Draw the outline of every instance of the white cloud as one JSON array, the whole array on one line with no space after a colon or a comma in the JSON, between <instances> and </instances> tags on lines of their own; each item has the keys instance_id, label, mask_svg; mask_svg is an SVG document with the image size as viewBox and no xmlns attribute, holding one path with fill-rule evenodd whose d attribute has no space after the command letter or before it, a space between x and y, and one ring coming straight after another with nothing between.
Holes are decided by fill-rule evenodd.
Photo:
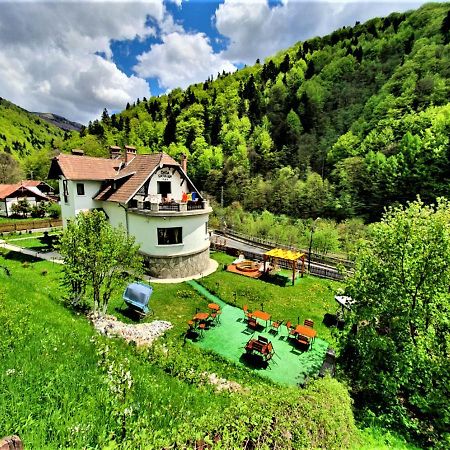
<instances>
[{"instance_id":1,"label":"white cloud","mask_svg":"<svg viewBox=\"0 0 450 450\"><path fill-rule=\"evenodd\" d=\"M149 51L138 56L138 64L133 68L140 77L157 77L161 88L172 89L178 87L185 88L190 84L205 80L212 74L223 71L232 72L237 68L219 53L214 53L208 37L202 33L189 34L177 32L173 32L162 37L162 43L152 45Z\"/></svg>"},{"instance_id":2,"label":"white cloud","mask_svg":"<svg viewBox=\"0 0 450 450\"><path fill-rule=\"evenodd\" d=\"M54 112L85 123L99 115L104 106L111 110L123 109L127 101L134 101L137 97L150 96L148 82L136 76L128 76L118 68L111 59L111 40L122 40L143 39L156 33L155 28L148 25L148 19L152 18L152 24L174 30L176 26L166 12L162 1L132 2L60 2L5 2L0 0L0 95L29 110ZM104 53L107 59L100 57L95 53Z\"/></svg>"},{"instance_id":3,"label":"white cloud","mask_svg":"<svg viewBox=\"0 0 450 450\"><path fill-rule=\"evenodd\" d=\"M215 23L219 32L231 40L227 50L223 52L223 57L235 62L243 62L249 64L253 64L257 58L264 58L292 45L297 41L316 36L327 34L344 25L352 25L358 20L362 22L372 17L387 15L394 11L403 11L417 7L425 1L370 1L360 2L336 0L326 3L318 1L291 1L285 0L271 8L266 0L226 0L217 9L215 15Z\"/></svg>"}]
</instances>

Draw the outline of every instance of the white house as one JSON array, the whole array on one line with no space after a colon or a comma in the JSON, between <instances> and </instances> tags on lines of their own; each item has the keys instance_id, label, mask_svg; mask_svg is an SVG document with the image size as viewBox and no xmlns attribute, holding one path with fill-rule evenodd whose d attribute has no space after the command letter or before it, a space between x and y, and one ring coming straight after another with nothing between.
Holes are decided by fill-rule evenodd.
<instances>
[{"instance_id":1,"label":"white house","mask_svg":"<svg viewBox=\"0 0 450 450\"><path fill-rule=\"evenodd\" d=\"M119 147L111 147L111 159L90 157L79 154L61 154L53 159L49 177L59 179L63 222L65 227L68 219L75 217L79 212L100 208L104 211L113 226L123 225L129 234L135 237L146 262L150 274L155 277L166 278L186 277L204 272L209 267L209 247L208 218L212 210L196 189L186 173L186 158L183 159L183 167L166 153L146 154L136 154L134 147L126 147L123 156Z\"/></svg>"},{"instance_id":2,"label":"white house","mask_svg":"<svg viewBox=\"0 0 450 450\"><path fill-rule=\"evenodd\" d=\"M4 216L8 217L14 214L13 205L17 204L22 200L26 200L30 206L35 206L42 202L46 202L51 200L49 196L52 192L52 188L45 183L37 180L25 180L15 184L0 184L0 216Z\"/></svg>"}]
</instances>

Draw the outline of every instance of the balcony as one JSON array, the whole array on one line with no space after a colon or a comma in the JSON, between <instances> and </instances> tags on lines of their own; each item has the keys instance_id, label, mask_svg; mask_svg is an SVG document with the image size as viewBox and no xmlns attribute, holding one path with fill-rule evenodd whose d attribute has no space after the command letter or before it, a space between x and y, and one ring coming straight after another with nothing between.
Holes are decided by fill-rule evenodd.
<instances>
[{"instance_id":1,"label":"balcony","mask_svg":"<svg viewBox=\"0 0 450 450\"><path fill-rule=\"evenodd\" d=\"M212 209L206 200L182 202L174 202L176 201L159 203L146 201L144 202L133 200L129 201L129 211L140 214L154 216L178 216L203 214L212 212Z\"/></svg>"}]
</instances>

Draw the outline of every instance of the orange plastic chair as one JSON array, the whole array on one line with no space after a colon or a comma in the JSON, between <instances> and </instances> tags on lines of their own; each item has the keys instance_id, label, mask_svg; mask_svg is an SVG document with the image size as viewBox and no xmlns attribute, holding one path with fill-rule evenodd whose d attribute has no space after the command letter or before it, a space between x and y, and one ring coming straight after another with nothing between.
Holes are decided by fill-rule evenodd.
<instances>
[{"instance_id":1,"label":"orange plastic chair","mask_svg":"<svg viewBox=\"0 0 450 450\"><path fill-rule=\"evenodd\" d=\"M304 321L304 325L309 327L312 328L314 327L314 321L309 319L305 319Z\"/></svg>"}]
</instances>

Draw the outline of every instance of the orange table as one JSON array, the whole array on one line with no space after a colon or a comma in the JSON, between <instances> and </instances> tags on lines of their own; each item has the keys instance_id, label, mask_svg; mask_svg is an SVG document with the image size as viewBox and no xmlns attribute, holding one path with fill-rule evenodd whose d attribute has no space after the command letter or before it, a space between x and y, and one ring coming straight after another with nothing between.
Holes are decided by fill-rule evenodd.
<instances>
[{"instance_id":1,"label":"orange table","mask_svg":"<svg viewBox=\"0 0 450 450\"><path fill-rule=\"evenodd\" d=\"M217 311L221 308L220 307L219 305L214 303L210 303L209 305L208 303L208 308L211 310Z\"/></svg>"},{"instance_id":2,"label":"orange table","mask_svg":"<svg viewBox=\"0 0 450 450\"><path fill-rule=\"evenodd\" d=\"M295 329L295 333L305 336L314 340L317 334L316 330L304 325L297 325L297 327Z\"/></svg>"},{"instance_id":3,"label":"orange table","mask_svg":"<svg viewBox=\"0 0 450 450\"><path fill-rule=\"evenodd\" d=\"M267 322L270 320L271 316L269 313L262 311L258 310L251 312L251 316L257 318L266 322L266 328L267 326Z\"/></svg>"},{"instance_id":4,"label":"orange table","mask_svg":"<svg viewBox=\"0 0 450 450\"><path fill-rule=\"evenodd\" d=\"M202 321L208 319L209 315L209 313L197 313L193 318L194 321Z\"/></svg>"}]
</instances>

